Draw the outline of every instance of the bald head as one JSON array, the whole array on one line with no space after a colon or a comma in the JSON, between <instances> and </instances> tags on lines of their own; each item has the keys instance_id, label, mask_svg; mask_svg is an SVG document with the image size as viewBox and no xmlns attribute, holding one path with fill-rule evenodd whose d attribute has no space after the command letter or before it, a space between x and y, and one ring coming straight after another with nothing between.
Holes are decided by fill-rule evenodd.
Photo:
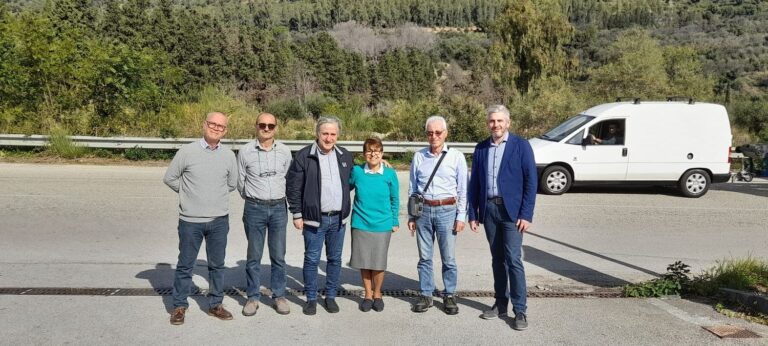
<instances>
[{"instance_id":1,"label":"bald head","mask_svg":"<svg viewBox=\"0 0 768 346\"><path fill-rule=\"evenodd\" d=\"M224 113L218 112L212 112L207 114L206 119L203 125L203 129L204 137L207 142L212 145L216 145L223 138L227 131L228 117Z\"/></svg>"},{"instance_id":2,"label":"bald head","mask_svg":"<svg viewBox=\"0 0 768 346\"><path fill-rule=\"evenodd\" d=\"M256 122L257 126L260 123L267 122L275 124L277 123L277 119L276 118L273 114L265 112L263 112L258 115Z\"/></svg>"},{"instance_id":3,"label":"bald head","mask_svg":"<svg viewBox=\"0 0 768 346\"><path fill-rule=\"evenodd\" d=\"M228 117L223 113L219 112L209 112L206 117L206 121L212 121L221 120L223 119L225 123L228 121Z\"/></svg>"}]
</instances>

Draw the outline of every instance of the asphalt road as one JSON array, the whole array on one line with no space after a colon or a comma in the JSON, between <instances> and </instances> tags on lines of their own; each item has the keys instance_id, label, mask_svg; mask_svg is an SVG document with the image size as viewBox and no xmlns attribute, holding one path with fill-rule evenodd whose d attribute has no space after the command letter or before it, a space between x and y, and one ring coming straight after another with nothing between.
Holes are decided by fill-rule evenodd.
<instances>
[{"instance_id":1,"label":"asphalt road","mask_svg":"<svg viewBox=\"0 0 768 346\"><path fill-rule=\"evenodd\" d=\"M462 298L459 317L450 317L434 309L422 316L408 312L409 300L391 297L385 312L361 319L356 298L341 298L342 313L332 317L321 309L316 319L300 315L300 297L293 297L293 313L284 319L263 306L256 318L246 319L237 313L233 322L216 321L204 314L205 299L191 299L193 306L184 329L167 325L168 300L156 297L0 296L0 344L60 344L64 343L109 344L206 342L218 344L262 341L291 343L350 344L356 343L385 344L419 343L468 344L511 343L557 344L762 344L765 338L723 342L700 328L703 324L730 323L745 325L768 338L768 329L718 315L705 305L682 300L592 299L530 299L531 330L515 335L505 321L487 322L477 317L491 298ZM123 288L170 287L177 254L177 196L160 182L165 168L149 167L0 164L0 287L114 287ZM538 196L534 225L524 242L528 286L534 289L576 291L649 279L664 271L667 265L681 259L697 272L715 264L718 259L749 256L768 258L768 181L757 179L752 183L729 183L717 186L701 199L688 199L667 188L578 188L563 196ZM459 270L459 291L492 290L490 259L484 235L466 231L459 235L456 253ZM385 289L416 289L416 241L404 230L393 236ZM244 287L245 238L241 221L243 201L232 193L225 285ZM300 233L289 226L287 262L290 288L301 288L302 243ZM358 272L344 266L341 281L346 289L360 289ZM206 288L204 253L200 253L195 283ZM241 299L227 297L224 302L233 312L239 312ZM402 197L404 202L407 175L401 173ZM347 235L344 258L349 258L349 239ZM263 270L263 283L267 283L268 270ZM405 224L403 205L400 223Z\"/></svg>"},{"instance_id":2,"label":"asphalt road","mask_svg":"<svg viewBox=\"0 0 768 346\"><path fill-rule=\"evenodd\" d=\"M4 240L0 244L0 264L7 269L0 278L0 286L145 287L149 284L170 286L169 265L175 265L177 253L177 196L161 182L164 168L150 167L0 164L0 227ZM752 183L729 183L718 185L702 198L690 199L678 196L675 190L664 188L579 188L562 196L538 195L533 228L524 241L525 256L529 285L586 285L613 286L647 279L664 272L667 265L679 260L692 266L694 272L711 266L719 259L744 256L768 257L768 182L756 180ZM491 288L490 258L484 234L465 230L458 238L456 253L459 270L459 290L487 290ZM390 261L391 273L385 288L417 288L415 239L404 228L392 237ZM227 264L231 269L227 284L244 286L242 271L246 244L242 223L242 199L234 192L231 196L231 227L227 251ZM290 274L300 281L303 246L301 235L289 225L287 260ZM357 287L357 272L345 267L342 282L349 288ZM401 172L401 200L405 200L407 175ZM347 235L344 258L348 258L350 239ZM405 205L401 210L401 225L405 225ZM301 288L294 279L289 285Z\"/></svg>"}]
</instances>

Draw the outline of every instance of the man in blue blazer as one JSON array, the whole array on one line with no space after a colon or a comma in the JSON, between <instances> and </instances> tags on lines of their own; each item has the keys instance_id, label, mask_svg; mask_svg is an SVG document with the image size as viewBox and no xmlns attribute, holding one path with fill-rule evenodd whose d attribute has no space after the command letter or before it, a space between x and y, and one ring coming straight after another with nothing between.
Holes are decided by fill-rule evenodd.
<instances>
[{"instance_id":1,"label":"man in blue blazer","mask_svg":"<svg viewBox=\"0 0 768 346\"><path fill-rule=\"evenodd\" d=\"M521 330L527 328L526 303L526 284L522 256L522 245L523 235L531 225L537 189L537 173L533 151L527 140L509 133L510 119L509 109L502 105L495 105L487 109L487 124L491 134L490 138L478 143L473 154L471 176L468 189L468 217L472 231L477 232L479 224L484 224L486 236L490 245L496 302L490 310L484 312L482 318L489 319L507 315L507 309L510 299L515 313L514 329Z\"/></svg>"}]
</instances>

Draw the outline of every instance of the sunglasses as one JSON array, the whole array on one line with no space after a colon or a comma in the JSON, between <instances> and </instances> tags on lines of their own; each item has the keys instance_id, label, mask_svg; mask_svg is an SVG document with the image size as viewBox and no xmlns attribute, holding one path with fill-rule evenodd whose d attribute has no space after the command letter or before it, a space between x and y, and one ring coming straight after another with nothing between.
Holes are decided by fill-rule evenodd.
<instances>
[{"instance_id":1,"label":"sunglasses","mask_svg":"<svg viewBox=\"0 0 768 346\"><path fill-rule=\"evenodd\" d=\"M428 137L432 137L433 135L438 137L442 135L445 132L443 131L427 131L426 134Z\"/></svg>"},{"instance_id":2,"label":"sunglasses","mask_svg":"<svg viewBox=\"0 0 768 346\"><path fill-rule=\"evenodd\" d=\"M258 123L258 128L262 130L264 130L268 128L270 130L274 130L276 126L276 124Z\"/></svg>"}]
</instances>

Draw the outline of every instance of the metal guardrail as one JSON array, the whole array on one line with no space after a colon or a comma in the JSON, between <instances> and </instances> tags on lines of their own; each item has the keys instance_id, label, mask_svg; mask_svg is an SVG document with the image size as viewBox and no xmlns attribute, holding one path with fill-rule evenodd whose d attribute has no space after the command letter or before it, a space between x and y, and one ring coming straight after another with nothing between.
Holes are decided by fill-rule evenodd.
<instances>
[{"instance_id":1,"label":"metal guardrail","mask_svg":"<svg viewBox=\"0 0 768 346\"><path fill-rule=\"evenodd\" d=\"M71 140L77 145L92 148L117 149L141 148L148 149L165 149L169 150L178 149L185 144L198 140L200 138L153 138L131 137L104 137L82 136L70 136ZM42 135L0 134L0 146L11 146L34 147L47 146L49 143L48 136ZM383 141L386 152L393 153L401 153L414 152L428 146L428 142L409 142ZM279 140L288 146L291 151L297 151L313 142L313 140ZM476 143L448 142L448 146L455 148L466 154L472 154ZM354 153L361 153L363 141L339 141L338 145L342 146ZM243 145L252 139L225 139L221 141L226 145L235 150L239 149Z\"/></svg>"}]
</instances>

